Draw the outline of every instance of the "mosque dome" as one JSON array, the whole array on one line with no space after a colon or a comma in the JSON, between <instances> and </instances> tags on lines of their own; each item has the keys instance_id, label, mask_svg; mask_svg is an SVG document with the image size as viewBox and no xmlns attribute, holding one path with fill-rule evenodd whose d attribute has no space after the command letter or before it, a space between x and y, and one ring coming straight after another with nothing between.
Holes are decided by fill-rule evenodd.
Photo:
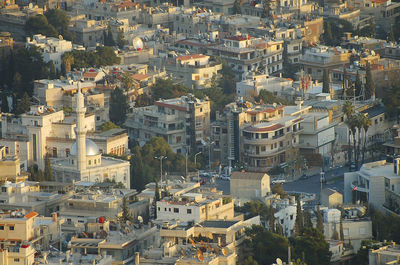
<instances>
[{"instance_id":1,"label":"mosque dome","mask_svg":"<svg viewBox=\"0 0 400 265\"><path fill-rule=\"evenodd\" d=\"M86 139L86 156L91 156L100 154L100 151L98 147L92 140L88 139ZM77 143L75 142L72 147L71 150L70 154L74 156L78 156Z\"/></svg>"}]
</instances>

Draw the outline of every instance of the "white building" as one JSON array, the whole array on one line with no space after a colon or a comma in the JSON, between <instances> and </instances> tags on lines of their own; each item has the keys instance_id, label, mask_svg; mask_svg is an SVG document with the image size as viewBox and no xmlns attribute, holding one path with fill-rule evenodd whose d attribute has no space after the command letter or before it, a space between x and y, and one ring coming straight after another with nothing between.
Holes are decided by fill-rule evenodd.
<instances>
[{"instance_id":1,"label":"white building","mask_svg":"<svg viewBox=\"0 0 400 265\"><path fill-rule=\"evenodd\" d=\"M48 37L44 36L40 34L36 34L31 38L27 36L26 43L26 48L29 48L31 46L35 46L39 48L42 53L43 58L44 62L48 62L53 61L55 67L57 71L61 71L62 59L61 61L62 56L65 52L69 52L73 50L73 45L71 41L64 40L60 34L60 38Z\"/></svg>"},{"instance_id":2,"label":"white building","mask_svg":"<svg viewBox=\"0 0 400 265\"><path fill-rule=\"evenodd\" d=\"M385 160L367 163L363 165L359 171L355 172L349 172L344 174L344 198L345 202L363 201L368 203L369 205L382 212L395 210L390 203L391 200L396 200L400 193L400 180L399 159L395 159L395 164L386 162Z\"/></svg>"},{"instance_id":3,"label":"white building","mask_svg":"<svg viewBox=\"0 0 400 265\"><path fill-rule=\"evenodd\" d=\"M207 220L232 220L234 217L234 206L233 201L227 201L222 198L208 198L199 193L186 193L179 196L179 198L165 198L157 202L157 220L161 220L165 221L172 220L179 220L185 222L193 221L195 223Z\"/></svg>"},{"instance_id":4,"label":"white building","mask_svg":"<svg viewBox=\"0 0 400 265\"><path fill-rule=\"evenodd\" d=\"M244 97L250 97L257 96L261 90L266 90L275 94L279 94L282 91L292 87L293 80L289 78L276 77L265 75L254 75L249 78L236 83L236 95Z\"/></svg>"},{"instance_id":5,"label":"white building","mask_svg":"<svg viewBox=\"0 0 400 265\"><path fill-rule=\"evenodd\" d=\"M276 210L275 215L274 213L275 221L275 225L279 224L280 225L282 226L283 233L286 237L290 237L295 231L295 223L297 211L297 206L295 200L295 199L292 195L292 197L280 200L274 203L273 206Z\"/></svg>"},{"instance_id":6,"label":"white building","mask_svg":"<svg viewBox=\"0 0 400 265\"><path fill-rule=\"evenodd\" d=\"M52 162L53 175L56 180L62 182L70 182L82 180L85 181L98 182L102 182L107 179L115 180L117 182L121 182L126 188L130 188L130 162L109 157L103 157L98 147L93 141L86 139L87 125L85 122L85 117L86 109L84 106L84 97L78 84L78 92L76 96L76 111L77 115L76 138L76 142L72 145L70 153L67 158L55 159Z\"/></svg>"}]
</instances>

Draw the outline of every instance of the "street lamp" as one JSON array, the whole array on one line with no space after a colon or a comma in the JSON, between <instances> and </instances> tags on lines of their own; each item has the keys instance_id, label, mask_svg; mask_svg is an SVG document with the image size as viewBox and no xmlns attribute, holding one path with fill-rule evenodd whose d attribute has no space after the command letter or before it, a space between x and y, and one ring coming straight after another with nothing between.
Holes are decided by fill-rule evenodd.
<instances>
[{"instance_id":1,"label":"street lamp","mask_svg":"<svg viewBox=\"0 0 400 265\"><path fill-rule=\"evenodd\" d=\"M215 144L215 142L213 141L211 142L209 142L209 169L211 172L211 145Z\"/></svg>"},{"instance_id":2,"label":"street lamp","mask_svg":"<svg viewBox=\"0 0 400 265\"><path fill-rule=\"evenodd\" d=\"M160 160L160 176L161 186L162 184L162 167L163 169L162 165L162 161L165 159L167 159L167 156L162 156L158 157L153 157L156 159Z\"/></svg>"},{"instance_id":3,"label":"street lamp","mask_svg":"<svg viewBox=\"0 0 400 265\"><path fill-rule=\"evenodd\" d=\"M199 155L203 152L199 152L194 155L194 160L195 166L197 170L197 175L198 181L199 183L199 170L197 168L197 155Z\"/></svg>"},{"instance_id":4,"label":"street lamp","mask_svg":"<svg viewBox=\"0 0 400 265\"><path fill-rule=\"evenodd\" d=\"M321 191L322 193L322 187L325 177L325 172L323 171L320 172L320 177Z\"/></svg>"}]
</instances>

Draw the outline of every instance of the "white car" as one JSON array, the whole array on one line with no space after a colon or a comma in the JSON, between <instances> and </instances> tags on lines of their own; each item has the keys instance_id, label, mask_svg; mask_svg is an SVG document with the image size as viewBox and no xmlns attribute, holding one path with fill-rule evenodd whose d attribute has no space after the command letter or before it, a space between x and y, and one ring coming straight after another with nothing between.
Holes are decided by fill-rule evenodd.
<instances>
[{"instance_id":1,"label":"white car","mask_svg":"<svg viewBox=\"0 0 400 265\"><path fill-rule=\"evenodd\" d=\"M272 182L270 183L274 184L278 183L282 184L286 182L286 180L282 179L275 179L277 180L272 180Z\"/></svg>"},{"instance_id":2,"label":"white car","mask_svg":"<svg viewBox=\"0 0 400 265\"><path fill-rule=\"evenodd\" d=\"M222 180L226 180L230 181L230 176L226 175L222 175L221 178Z\"/></svg>"}]
</instances>

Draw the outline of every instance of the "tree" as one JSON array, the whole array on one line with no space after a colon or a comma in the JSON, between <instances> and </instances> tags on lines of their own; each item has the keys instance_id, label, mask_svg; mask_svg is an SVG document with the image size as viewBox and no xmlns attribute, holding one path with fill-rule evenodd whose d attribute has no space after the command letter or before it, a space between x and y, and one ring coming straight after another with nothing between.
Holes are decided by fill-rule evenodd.
<instances>
[{"instance_id":1,"label":"tree","mask_svg":"<svg viewBox=\"0 0 400 265\"><path fill-rule=\"evenodd\" d=\"M50 157L48 153L47 153L45 157L45 164L44 175L44 179L47 181L54 181L54 178L52 174L52 170L50 161Z\"/></svg>"},{"instance_id":2,"label":"tree","mask_svg":"<svg viewBox=\"0 0 400 265\"><path fill-rule=\"evenodd\" d=\"M74 54L72 53L66 52L68 53L64 53L64 55L62 57L62 63L63 73L65 74L70 72L74 63Z\"/></svg>"},{"instance_id":3,"label":"tree","mask_svg":"<svg viewBox=\"0 0 400 265\"><path fill-rule=\"evenodd\" d=\"M260 264L271 264L275 262L276 258L280 258L287 261L287 251L289 243L287 238L271 232L261 226L253 225L251 228L246 230L246 235L250 238L246 242L247 248L248 246L250 250L247 256L251 256Z\"/></svg>"},{"instance_id":4,"label":"tree","mask_svg":"<svg viewBox=\"0 0 400 265\"><path fill-rule=\"evenodd\" d=\"M56 31L57 29L58 34L63 36L63 40L64 39L72 41L73 39L73 35L69 30L70 19L66 12L60 9L48 9L45 13L45 15L47 19L49 24L55 28Z\"/></svg>"},{"instance_id":5,"label":"tree","mask_svg":"<svg viewBox=\"0 0 400 265\"><path fill-rule=\"evenodd\" d=\"M16 114L21 114L25 113L30 110L30 108L31 104L29 95L25 92L21 100L17 103L17 107Z\"/></svg>"},{"instance_id":6,"label":"tree","mask_svg":"<svg viewBox=\"0 0 400 265\"><path fill-rule=\"evenodd\" d=\"M108 26L107 33L103 32L105 33L103 35L105 39L104 40L104 46L107 46L112 47L116 45L116 43L115 43L111 28L112 27Z\"/></svg>"},{"instance_id":7,"label":"tree","mask_svg":"<svg viewBox=\"0 0 400 265\"><path fill-rule=\"evenodd\" d=\"M311 220L311 216L309 210L307 209L308 210L304 210L304 228L313 228L313 225Z\"/></svg>"},{"instance_id":8,"label":"tree","mask_svg":"<svg viewBox=\"0 0 400 265\"><path fill-rule=\"evenodd\" d=\"M182 85L178 84L174 84L174 82L170 79L157 79L156 83L155 83L151 89L152 93L152 96L153 100L166 99L176 98L185 95L189 92L188 88Z\"/></svg>"},{"instance_id":9,"label":"tree","mask_svg":"<svg viewBox=\"0 0 400 265\"><path fill-rule=\"evenodd\" d=\"M25 24L25 31L27 35L31 36L35 34L41 34L48 37L58 37L58 31L53 27L55 26L50 25L46 16L40 14L35 16L28 19Z\"/></svg>"},{"instance_id":10,"label":"tree","mask_svg":"<svg viewBox=\"0 0 400 265\"><path fill-rule=\"evenodd\" d=\"M122 30L118 30L117 40L117 44L120 49L123 49L126 44L127 46L128 42L125 38L124 34Z\"/></svg>"},{"instance_id":11,"label":"tree","mask_svg":"<svg viewBox=\"0 0 400 265\"><path fill-rule=\"evenodd\" d=\"M326 45L332 46L336 46L340 44L341 40L341 38L345 32L349 32L353 33L354 32L352 24L346 20L334 18L329 18L325 20L324 21L324 29L323 40Z\"/></svg>"},{"instance_id":12,"label":"tree","mask_svg":"<svg viewBox=\"0 0 400 265\"><path fill-rule=\"evenodd\" d=\"M362 84L358 70L357 71L355 83L354 86L355 84L356 96L361 96L362 94Z\"/></svg>"},{"instance_id":13,"label":"tree","mask_svg":"<svg viewBox=\"0 0 400 265\"><path fill-rule=\"evenodd\" d=\"M133 222L133 218L131 210L129 208L128 201L126 197L123 197L121 208L122 209L122 213L120 218L120 222L125 223L128 221Z\"/></svg>"},{"instance_id":14,"label":"tree","mask_svg":"<svg viewBox=\"0 0 400 265\"><path fill-rule=\"evenodd\" d=\"M111 93L109 115L111 122L119 126L122 125L125 121L129 106L128 105L127 97L120 88L115 88Z\"/></svg>"},{"instance_id":15,"label":"tree","mask_svg":"<svg viewBox=\"0 0 400 265\"><path fill-rule=\"evenodd\" d=\"M352 117L354 113L354 107L350 101L348 100L344 103L343 108L343 113L345 114L346 118L345 122L348 128L352 127ZM349 145L348 152L348 162L350 166L352 154L352 149L350 148L351 144L351 139L349 135L348 140L348 147Z\"/></svg>"},{"instance_id":16,"label":"tree","mask_svg":"<svg viewBox=\"0 0 400 265\"><path fill-rule=\"evenodd\" d=\"M222 62L222 66L221 75L222 76L219 80L218 85L223 90L224 94L232 94L236 93L236 88L235 75L233 71L231 66L229 66L227 62L223 60Z\"/></svg>"},{"instance_id":17,"label":"tree","mask_svg":"<svg viewBox=\"0 0 400 265\"><path fill-rule=\"evenodd\" d=\"M299 197L297 200L296 215L295 226L295 230L296 236L300 236L302 234L303 226L304 228L303 218L301 202L301 200Z\"/></svg>"},{"instance_id":18,"label":"tree","mask_svg":"<svg viewBox=\"0 0 400 265\"><path fill-rule=\"evenodd\" d=\"M371 68L370 63L367 63L366 70L366 75L365 92L365 99L369 99L374 96L375 96L375 86L372 77Z\"/></svg>"},{"instance_id":19,"label":"tree","mask_svg":"<svg viewBox=\"0 0 400 265\"><path fill-rule=\"evenodd\" d=\"M121 76L121 80L123 88L127 91L131 89L133 86L135 82L135 81L132 76L132 74L128 72L124 72Z\"/></svg>"},{"instance_id":20,"label":"tree","mask_svg":"<svg viewBox=\"0 0 400 265\"><path fill-rule=\"evenodd\" d=\"M275 218L274 213L275 215L275 209L271 206L270 205L269 212L269 227L271 231L271 232L276 233L275 222Z\"/></svg>"},{"instance_id":21,"label":"tree","mask_svg":"<svg viewBox=\"0 0 400 265\"><path fill-rule=\"evenodd\" d=\"M263 18L268 18L270 16L271 6L270 0L263 0L262 3L263 10L261 16Z\"/></svg>"},{"instance_id":22,"label":"tree","mask_svg":"<svg viewBox=\"0 0 400 265\"><path fill-rule=\"evenodd\" d=\"M145 92L144 94L138 95L135 100L135 107L140 107L149 106L153 102L150 96L148 96Z\"/></svg>"},{"instance_id":23,"label":"tree","mask_svg":"<svg viewBox=\"0 0 400 265\"><path fill-rule=\"evenodd\" d=\"M286 198L287 196L286 192L285 192L281 183L276 183L272 186L271 191L273 194L277 194L280 195L281 198Z\"/></svg>"},{"instance_id":24,"label":"tree","mask_svg":"<svg viewBox=\"0 0 400 265\"><path fill-rule=\"evenodd\" d=\"M316 229L322 234L324 234L324 230L323 221L322 213L320 209L320 207L318 204L317 209L317 224Z\"/></svg>"},{"instance_id":25,"label":"tree","mask_svg":"<svg viewBox=\"0 0 400 265\"><path fill-rule=\"evenodd\" d=\"M116 129L121 127L117 125L110 121L109 121L104 123L100 126L100 130L103 132L113 129Z\"/></svg>"},{"instance_id":26,"label":"tree","mask_svg":"<svg viewBox=\"0 0 400 265\"><path fill-rule=\"evenodd\" d=\"M329 73L328 69L324 69L323 72L323 87L322 92L325 93L330 93L330 86Z\"/></svg>"},{"instance_id":27,"label":"tree","mask_svg":"<svg viewBox=\"0 0 400 265\"><path fill-rule=\"evenodd\" d=\"M234 2L233 9L233 13L236 14L241 14L241 0L235 0Z\"/></svg>"},{"instance_id":28,"label":"tree","mask_svg":"<svg viewBox=\"0 0 400 265\"><path fill-rule=\"evenodd\" d=\"M258 262L255 260L254 259L252 256L249 256L244 260L243 265L258 265Z\"/></svg>"},{"instance_id":29,"label":"tree","mask_svg":"<svg viewBox=\"0 0 400 265\"><path fill-rule=\"evenodd\" d=\"M326 265L330 264L330 259L332 254L329 250L329 244L326 242L322 233L316 229L312 228L305 228L302 236L297 237L294 239L295 255L298 258L304 258L304 262L307 264L313 264Z\"/></svg>"},{"instance_id":30,"label":"tree","mask_svg":"<svg viewBox=\"0 0 400 265\"><path fill-rule=\"evenodd\" d=\"M3 92L1 95L1 112L6 113L10 112L9 111L8 96L6 92Z\"/></svg>"},{"instance_id":31,"label":"tree","mask_svg":"<svg viewBox=\"0 0 400 265\"><path fill-rule=\"evenodd\" d=\"M291 103L287 100L286 99L275 96L273 93L267 90L263 89L264 90L260 90L259 95L255 98L257 101L261 101L268 104L279 103L283 105L286 105Z\"/></svg>"},{"instance_id":32,"label":"tree","mask_svg":"<svg viewBox=\"0 0 400 265\"><path fill-rule=\"evenodd\" d=\"M340 240L343 241L344 241L344 237L343 224L343 217L341 213L340 220L340 229L339 227L340 232L339 230L340 236Z\"/></svg>"},{"instance_id":33,"label":"tree","mask_svg":"<svg viewBox=\"0 0 400 265\"><path fill-rule=\"evenodd\" d=\"M268 219L269 211L269 210L268 206L263 203L262 203L259 201L249 201L248 203L247 201L241 209L241 211L247 213L247 214L249 217L253 217L259 215L262 220L265 221Z\"/></svg>"},{"instance_id":34,"label":"tree","mask_svg":"<svg viewBox=\"0 0 400 265\"><path fill-rule=\"evenodd\" d=\"M367 133L369 128L372 124L372 120L367 116L369 115L363 115L362 120L362 125L364 133L363 142L362 160L362 164L364 164L365 160L366 145L367 137Z\"/></svg>"}]
</instances>

